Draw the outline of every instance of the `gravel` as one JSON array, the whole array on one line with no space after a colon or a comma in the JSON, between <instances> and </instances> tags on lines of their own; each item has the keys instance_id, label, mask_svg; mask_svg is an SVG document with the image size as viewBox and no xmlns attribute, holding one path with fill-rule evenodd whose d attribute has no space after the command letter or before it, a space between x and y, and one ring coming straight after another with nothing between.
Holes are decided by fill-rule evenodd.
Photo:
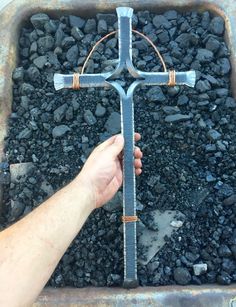
<instances>
[{"instance_id":1,"label":"gravel","mask_svg":"<svg viewBox=\"0 0 236 307\"><path fill-rule=\"evenodd\" d=\"M176 216L170 219L177 227L172 235L164 238L165 244L146 265L139 263L138 274L141 286L217 283L227 285L236 281L236 196L236 128L236 103L231 93L229 51L224 41L224 22L221 17L213 16L207 11L200 13L193 11L182 13L171 10L157 16L147 11L137 13L133 19L133 26L150 37L158 47L166 62L168 70L173 68L177 71L196 70L197 80L195 88L158 86L139 87L134 94L135 130L143 135L139 144L143 151L143 174L137 180L137 195L139 214L145 221L138 227L139 237L144 230L151 231L156 226L148 218L154 212L170 210L181 211L184 215L184 223ZM69 182L77 175L95 145L120 131L120 100L114 89L92 88L78 91L68 90L55 91L53 85L53 74L57 72L66 74L81 70L85 58L95 42L108 32L117 29L117 18L115 14L98 14L87 20L79 16L62 16L57 20L46 14L36 14L31 17L27 27L22 29L19 40L19 63L13 74L13 99L8 132L5 142L5 151L8 164L33 162L33 168L13 182L8 169L0 169L0 181L4 186L4 208L0 226L5 227L28 213L55 191ZM115 286L121 285L123 278L123 247L121 215L122 192L120 192L107 205L92 214L59 263L48 284L53 287ZM117 37L112 37L98 47L88 64L86 72L93 73L114 69L118 55ZM154 51L142 38L134 35L133 52L134 66L146 71L162 71L161 64ZM147 250L138 243L138 254L147 257ZM126 85L133 80L125 75ZM202 267L200 275L196 274L196 269Z\"/></svg>"}]
</instances>

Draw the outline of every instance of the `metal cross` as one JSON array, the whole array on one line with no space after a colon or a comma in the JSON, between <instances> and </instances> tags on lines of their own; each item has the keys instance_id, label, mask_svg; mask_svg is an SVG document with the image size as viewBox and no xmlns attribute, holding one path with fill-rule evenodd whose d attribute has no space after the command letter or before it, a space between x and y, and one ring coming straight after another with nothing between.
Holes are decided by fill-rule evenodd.
<instances>
[{"instance_id":1,"label":"metal cross","mask_svg":"<svg viewBox=\"0 0 236 307\"><path fill-rule=\"evenodd\" d=\"M124 177L123 184L123 219L124 241L124 287L129 288L133 288L138 286L137 271L136 225L136 202L135 183L134 160L134 122L133 99L133 93L137 86L142 85L170 85L170 83L181 85L194 86L196 77L194 71L182 72L177 72L173 74L173 72L145 72L135 69L132 62L132 21L133 9L126 7L120 7L116 9L118 20L119 57L117 66L114 71L98 74L80 74L68 75L54 74L54 85L56 90L63 88L75 88L79 86L81 88L96 87L103 87L112 86L117 90L120 96L121 120L122 133L125 139L124 152L123 173ZM119 83L115 80L125 68L136 79L129 87L126 93Z\"/></svg>"}]
</instances>

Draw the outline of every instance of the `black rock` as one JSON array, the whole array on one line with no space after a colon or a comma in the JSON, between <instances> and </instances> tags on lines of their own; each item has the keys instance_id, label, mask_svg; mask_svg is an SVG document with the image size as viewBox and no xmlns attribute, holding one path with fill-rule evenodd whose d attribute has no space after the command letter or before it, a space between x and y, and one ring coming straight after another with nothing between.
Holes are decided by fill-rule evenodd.
<instances>
[{"instance_id":1,"label":"black rock","mask_svg":"<svg viewBox=\"0 0 236 307\"><path fill-rule=\"evenodd\" d=\"M179 114L172 114L174 115L169 115L165 117L165 122L170 123L175 122L179 122L188 120L192 118L192 116L191 115Z\"/></svg>"},{"instance_id":2,"label":"black rock","mask_svg":"<svg viewBox=\"0 0 236 307\"><path fill-rule=\"evenodd\" d=\"M117 16L114 14L108 14L98 13L96 16L98 20L98 21L102 20L106 21L107 25L110 26L114 26L114 24L115 24L117 20Z\"/></svg>"},{"instance_id":3,"label":"black rock","mask_svg":"<svg viewBox=\"0 0 236 307\"><path fill-rule=\"evenodd\" d=\"M162 28L169 29L171 28L171 24L165 16L161 15L156 15L153 19L153 21L152 21L154 25L157 29Z\"/></svg>"},{"instance_id":4,"label":"black rock","mask_svg":"<svg viewBox=\"0 0 236 307\"><path fill-rule=\"evenodd\" d=\"M11 176L9 172L7 171L2 171L1 169L0 176L0 184L7 185L11 183Z\"/></svg>"},{"instance_id":5,"label":"black rock","mask_svg":"<svg viewBox=\"0 0 236 307\"><path fill-rule=\"evenodd\" d=\"M29 80L34 82L37 81L39 82L40 80L40 73L38 69L37 68L37 67L32 66L28 68L27 72L27 76Z\"/></svg>"},{"instance_id":6,"label":"black rock","mask_svg":"<svg viewBox=\"0 0 236 307\"><path fill-rule=\"evenodd\" d=\"M71 31L71 36L78 41L80 41L84 38L84 34L83 33L79 28L75 27L73 27Z\"/></svg>"},{"instance_id":7,"label":"black rock","mask_svg":"<svg viewBox=\"0 0 236 307\"><path fill-rule=\"evenodd\" d=\"M155 102L157 101L162 102L166 100L165 94L164 96L162 89L158 86L154 86L150 88L146 94L147 100L151 102Z\"/></svg>"},{"instance_id":8,"label":"black rock","mask_svg":"<svg viewBox=\"0 0 236 307\"><path fill-rule=\"evenodd\" d=\"M69 121L73 119L73 115L74 115L73 111L73 107L71 106L69 106L66 112L66 116L65 116L67 121Z\"/></svg>"},{"instance_id":9,"label":"black rock","mask_svg":"<svg viewBox=\"0 0 236 307\"><path fill-rule=\"evenodd\" d=\"M212 61L214 56L213 52L207 49L198 49L196 57L197 60L202 63L208 63Z\"/></svg>"},{"instance_id":10,"label":"black rock","mask_svg":"<svg viewBox=\"0 0 236 307\"><path fill-rule=\"evenodd\" d=\"M31 44L30 49L30 54L33 54L37 52L38 46L37 48L37 44L35 41Z\"/></svg>"},{"instance_id":11,"label":"black rock","mask_svg":"<svg viewBox=\"0 0 236 307\"><path fill-rule=\"evenodd\" d=\"M134 48L138 49L140 51L147 51L148 49L148 47L146 41L142 40L138 41L135 41L133 44Z\"/></svg>"},{"instance_id":12,"label":"black rock","mask_svg":"<svg viewBox=\"0 0 236 307\"><path fill-rule=\"evenodd\" d=\"M41 184L40 189L48 196L49 196L53 195L54 191L54 190L52 186L49 182L45 181L44 180Z\"/></svg>"},{"instance_id":13,"label":"black rock","mask_svg":"<svg viewBox=\"0 0 236 307\"><path fill-rule=\"evenodd\" d=\"M175 114L180 112L180 109L176 106L165 106L161 109L167 114Z\"/></svg>"},{"instance_id":14,"label":"black rock","mask_svg":"<svg viewBox=\"0 0 236 307\"><path fill-rule=\"evenodd\" d=\"M177 11L173 10L168 10L170 11L167 11L163 14L165 18L169 20L173 20L177 19L178 15Z\"/></svg>"},{"instance_id":15,"label":"black rock","mask_svg":"<svg viewBox=\"0 0 236 307\"><path fill-rule=\"evenodd\" d=\"M103 34L107 33L107 25L106 21L101 19L101 20L98 21L97 30L98 34Z\"/></svg>"},{"instance_id":16,"label":"black rock","mask_svg":"<svg viewBox=\"0 0 236 307\"><path fill-rule=\"evenodd\" d=\"M40 55L44 55L47 52L53 49L54 45L54 39L51 35L47 35L43 37L40 37L37 42L38 48L38 52Z\"/></svg>"},{"instance_id":17,"label":"black rock","mask_svg":"<svg viewBox=\"0 0 236 307\"><path fill-rule=\"evenodd\" d=\"M63 39L61 44L64 49L69 49L71 47L75 44L75 39L73 37L69 36L67 37L66 37Z\"/></svg>"},{"instance_id":18,"label":"black rock","mask_svg":"<svg viewBox=\"0 0 236 307\"><path fill-rule=\"evenodd\" d=\"M178 43L179 47L185 49L185 50L188 49L191 43L191 35L188 33L183 33L181 34L174 40Z\"/></svg>"},{"instance_id":19,"label":"black rock","mask_svg":"<svg viewBox=\"0 0 236 307\"><path fill-rule=\"evenodd\" d=\"M104 116L106 112L106 108L104 107L99 103L98 103L96 107L95 114L97 117L103 117Z\"/></svg>"},{"instance_id":20,"label":"black rock","mask_svg":"<svg viewBox=\"0 0 236 307\"><path fill-rule=\"evenodd\" d=\"M117 44L117 39L115 38L111 38L111 40L110 38L106 44L106 47L109 48L116 48Z\"/></svg>"},{"instance_id":21,"label":"black rock","mask_svg":"<svg viewBox=\"0 0 236 307\"><path fill-rule=\"evenodd\" d=\"M220 46L220 42L215 38L213 37L211 37L207 40L206 45L206 49L207 49L213 52L214 53L216 53L218 50Z\"/></svg>"},{"instance_id":22,"label":"black rock","mask_svg":"<svg viewBox=\"0 0 236 307\"><path fill-rule=\"evenodd\" d=\"M50 20L49 16L43 13L39 13L39 14L32 15L30 19L31 22L36 29L39 29L44 30L44 27L45 23L49 21Z\"/></svg>"},{"instance_id":23,"label":"black rock","mask_svg":"<svg viewBox=\"0 0 236 307\"><path fill-rule=\"evenodd\" d=\"M191 276L187 268L181 267L179 267L174 269L174 280L178 283L176 284L184 285L188 284L191 280Z\"/></svg>"},{"instance_id":24,"label":"black rock","mask_svg":"<svg viewBox=\"0 0 236 307\"><path fill-rule=\"evenodd\" d=\"M96 20L94 19L88 19L85 24L84 28L84 32L88 34L89 33L95 32L96 30Z\"/></svg>"},{"instance_id":25,"label":"black rock","mask_svg":"<svg viewBox=\"0 0 236 307\"><path fill-rule=\"evenodd\" d=\"M109 117L105 124L105 127L108 132L108 133L113 134L119 133L121 128L121 117L119 113L117 112L112 112Z\"/></svg>"},{"instance_id":26,"label":"black rock","mask_svg":"<svg viewBox=\"0 0 236 307\"><path fill-rule=\"evenodd\" d=\"M231 249L234 259L236 259L236 245L231 245L230 249Z\"/></svg>"},{"instance_id":27,"label":"black rock","mask_svg":"<svg viewBox=\"0 0 236 307\"><path fill-rule=\"evenodd\" d=\"M20 200L11 200L10 207L10 215L12 220L14 220L20 217L23 213L25 208L25 204L24 201Z\"/></svg>"},{"instance_id":28,"label":"black rock","mask_svg":"<svg viewBox=\"0 0 236 307\"><path fill-rule=\"evenodd\" d=\"M221 133L220 133L216 130L215 129L211 129L210 131L209 129L208 135L207 133L209 139L212 139L210 140L215 141L221 138Z\"/></svg>"},{"instance_id":29,"label":"black rock","mask_svg":"<svg viewBox=\"0 0 236 307\"><path fill-rule=\"evenodd\" d=\"M57 127L53 128L52 133L53 138L56 138L61 137L67 133L69 130L70 132L70 128L66 125L61 125L59 126L55 126Z\"/></svg>"},{"instance_id":30,"label":"black rock","mask_svg":"<svg viewBox=\"0 0 236 307\"><path fill-rule=\"evenodd\" d=\"M209 283L215 283L216 281L217 273L213 271L212 271L210 272L209 272L206 274L207 280Z\"/></svg>"},{"instance_id":31,"label":"black rock","mask_svg":"<svg viewBox=\"0 0 236 307\"><path fill-rule=\"evenodd\" d=\"M40 69L43 69L45 65L47 62L47 56L42 56L35 58L33 61L33 62L35 65L36 66Z\"/></svg>"},{"instance_id":32,"label":"black rock","mask_svg":"<svg viewBox=\"0 0 236 307\"><path fill-rule=\"evenodd\" d=\"M74 111L77 111L78 110L80 106L78 102L77 103L76 99L72 99L72 106Z\"/></svg>"},{"instance_id":33,"label":"black rock","mask_svg":"<svg viewBox=\"0 0 236 307\"><path fill-rule=\"evenodd\" d=\"M236 103L235 99L231 97L227 97L225 102L225 106L230 109L232 109L236 108Z\"/></svg>"},{"instance_id":34,"label":"black rock","mask_svg":"<svg viewBox=\"0 0 236 307\"><path fill-rule=\"evenodd\" d=\"M186 95L179 95L178 98L177 103L179 106L184 105L186 105L188 103L189 99Z\"/></svg>"},{"instance_id":35,"label":"black rock","mask_svg":"<svg viewBox=\"0 0 236 307\"><path fill-rule=\"evenodd\" d=\"M49 34L54 34L57 30L58 26L57 22L53 20L48 20L50 21L47 21L44 25L45 32Z\"/></svg>"},{"instance_id":36,"label":"black rock","mask_svg":"<svg viewBox=\"0 0 236 307\"><path fill-rule=\"evenodd\" d=\"M69 62L74 66L76 66L78 58L78 55L79 51L77 45L75 45L70 48L68 50L66 54L66 57Z\"/></svg>"},{"instance_id":37,"label":"black rock","mask_svg":"<svg viewBox=\"0 0 236 307\"><path fill-rule=\"evenodd\" d=\"M217 146L218 150L222 151L226 151L227 149L227 144L223 141L218 140L217 142Z\"/></svg>"},{"instance_id":38,"label":"black rock","mask_svg":"<svg viewBox=\"0 0 236 307\"><path fill-rule=\"evenodd\" d=\"M34 86L28 83L23 83L20 87L20 92L22 95L26 95L30 94L34 92Z\"/></svg>"},{"instance_id":39,"label":"black rock","mask_svg":"<svg viewBox=\"0 0 236 307\"><path fill-rule=\"evenodd\" d=\"M107 285L109 286L120 285L120 284L122 280L121 276L117 274L110 274L107 279Z\"/></svg>"},{"instance_id":40,"label":"black rock","mask_svg":"<svg viewBox=\"0 0 236 307\"><path fill-rule=\"evenodd\" d=\"M211 75L207 74L205 75L206 74L201 74L202 76L203 77L207 80L213 85L219 85L219 84L218 80Z\"/></svg>"},{"instance_id":41,"label":"black rock","mask_svg":"<svg viewBox=\"0 0 236 307\"><path fill-rule=\"evenodd\" d=\"M81 27L82 29L85 24L85 20L78 16L69 15L69 23L72 28L75 27L79 28L80 29Z\"/></svg>"},{"instance_id":42,"label":"black rock","mask_svg":"<svg viewBox=\"0 0 236 307\"><path fill-rule=\"evenodd\" d=\"M158 33L158 38L161 44L165 44L165 43L169 42L169 36L168 31L165 30L163 31L159 34Z\"/></svg>"},{"instance_id":43,"label":"black rock","mask_svg":"<svg viewBox=\"0 0 236 307\"><path fill-rule=\"evenodd\" d=\"M190 252L186 252L185 255L186 258L190 261L194 263L199 257L201 255L197 254L194 254Z\"/></svg>"},{"instance_id":44,"label":"black rock","mask_svg":"<svg viewBox=\"0 0 236 307\"><path fill-rule=\"evenodd\" d=\"M211 89L211 86L208 80L200 80L196 83L196 87L197 91L200 91L198 92L203 93Z\"/></svg>"},{"instance_id":45,"label":"black rock","mask_svg":"<svg viewBox=\"0 0 236 307\"><path fill-rule=\"evenodd\" d=\"M62 42L66 35L65 34L61 27L62 26L59 26L55 34L55 46L61 46Z\"/></svg>"},{"instance_id":46,"label":"black rock","mask_svg":"<svg viewBox=\"0 0 236 307\"><path fill-rule=\"evenodd\" d=\"M13 72L12 77L14 81L18 82L23 81L24 77L24 68L22 67L17 67Z\"/></svg>"},{"instance_id":47,"label":"black rock","mask_svg":"<svg viewBox=\"0 0 236 307\"><path fill-rule=\"evenodd\" d=\"M54 121L58 123L62 121L62 120L65 116L66 111L68 107L66 103L62 105L55 110L53 114L54 118Z\"/></svg>"},{"instance_id":48,"label":"black rock","mask_svg":"<svg viewBox=\"0 0 236 307\"><path fill-rule=\"evenodd\" d=\"M224 19L222 17L218 16L216 17L214 17L210 23L210 27L209 28L212 33L218 35L222 35L224 32Z\"/></svg>"},{"instance_id":49,"label":"black rock","mask_svg":"<svg viewBox=\"0 0 236 307\"><path fill-rule=\"evenodd\" d=\"M205 148L206 152L215 152L216 150L217 149L215 144L206 144Z\"/></svg>"},{"instance_id":50,"label":"black rock","mask_svg":"<svg viewBox=\"0 0 236 307\"><path fill-rule=\"evenodd\" d=\"M215 89L215 92L217 96L221 98L222 97L227 97L229 93L229 90L226 88L219 88Z\"/></svg>"},{"instance_id":51,"label":"black rock","mask_svg":"<svg viewBox=\"0 0 236 307\"><path fill-rule=\"evenodd\" d=\"M203 11L201 24L204 30L208 29L209 28L210 20L210 15L208 11L205 11L204 13Z\"/></svg>"},{"instance_id":52,"label":"black rock","mask_svg":"<svg viewBox=\"0 0 236 307\"><path fill-rule=\"evenodd\" d=\"M232 253L228 246L226 245L221 245L218 250L218 253L219 257L229 257L233 254Z\"/></svg>"},{"instance_id":53,"label":"black rock","mask_svg":"<svg viewBox=\"0 0 236 307\"><path fill-rule=\"evenodd\" d=\"M231 66L229 60L226 58L222 58L218 60L217 63L219 66L219 72L218 74L222 76L223 76L229 73L231 69Z\"/></svg>"},{"instance_id":54,"label":"black rock","mask_svg":"<svg viewBox=\"0 0 236 307\"><path fill-rule=\"evenodd\" d=\"M168 87L167 92L170 97L175 97L180 91L180 87L178 86L170 86L172 87Z\"/></svg>"},{"instance_id":55,"label":"black rock","mask_svg":"<svg viewBox=\"0 0 236 307\"><path fill-rule=\"evenodd\" d=\"M230 196L225 199L224 198L223 204L226 206L233 206L231 205L236 204L236 194L234 194Z\"/></svg>"},{"instance_id":56,"label":"black rock","mask_svg":"<svg viewBox=\"0 0 236 307\"><path fill-rule=\"evenodd\" d=\"M17 138L21 140L22 139L28 139L30 138L32 133L30 129L28 128L23 129L18 135Z\"/></svg>"},{"instance_id":57,"label":"black rock","mask_svg":"<svg viewBox=\"0 0 236 307\"><path fill-rule=\"evenodd\" d=\"M84 119L87 124L91 126L92 125L96 124L97 121L93 114L90 110L85 110L84 115Z\"/></svg>"},{"instance_id":58,"label":"black rock","mask_svg":"<svg viewBox=\"0 0 236 307\"><path fill-rule=\"evenodd\" d=\"M220 275L217 276L217 282L222 285L227 285L231 284L231 279L230 275L226 272L222 271Z\"/></svg>"},{"instance_id":59,"label":"black rock","mask_svg":"<svg viewBox=\"0 0 236 307\"><path fill-rule=\"evenodd\" d=\"M224 259L223 258L222 269L222 270L230 274L232 274L236 269L236 265L235 261L228 258Z\"/></svg>"}]
</instances>

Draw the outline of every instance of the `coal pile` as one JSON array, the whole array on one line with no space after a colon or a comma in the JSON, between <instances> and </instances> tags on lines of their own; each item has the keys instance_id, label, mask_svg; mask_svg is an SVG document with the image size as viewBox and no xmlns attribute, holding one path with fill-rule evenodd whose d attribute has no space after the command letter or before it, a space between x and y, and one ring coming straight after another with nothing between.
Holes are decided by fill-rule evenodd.
<instances>
[{"instance_id":1,"label":"coal pile","mask_svg":"<svg viewBox=\"0 0 236 307\"><path fill-rule=\"evenodd\" d=\"M158 226L151 214L156 210L179 210L185 217L171 222L171 226L177 230L170 236L164 236L165 244L148 263L139 262L138 272L141 286L152 285L217 283L227 285L236 280L236 145L236 102L232 96L229 77L230 72L229 51L224 41L225 24L222 18L213 16L208 12L199 13L194 11L181 13L171 10L157 16L147 11L137 12L133 19L133 27L148 36L158 47L169 69L174 67L176 71L197 70L197 81L195 89L183 87L145 87L137 89L134 97L136 130L142 134L140 145L144 153L143 163L144 167L142 176L137 179L138 214L141 220L138 226L139 237L146 229L158 232ZM93 18L86 20L77 16L63 16L55 21L45 14L36 14L30 18L31 24L22 29L19 41L19 63L13 74L13 97L12 113L9 119L9 132L5 144L6 162L10 164L28 162L34 163L28 174L12 182L6 169L0 177L5 186L4 196L5 200L4 218L1 223L3 227L19 219L76 176L91 151L97 143L120 131L119 97L114 90L89 88L80 91L64 90L56 92L53 86L53 76L55 72L68 73L80 70L90 49L104 34L117 29L117 17L113 14L98 14ZM55 287L69 286L82 287L87 285L102 286L121 285L123 276L123 248L122 229L120 220L122 191L109 204L93 213L60 262L48 284ZM112 37L100 45L89 62L86 72L90 73L112 70L117 62L118 50L117 37ZM138 69L148 71L161 71L162 67L152 48L141 38L134 34L133 49L133 62ZM140 243L138 249L140 259L145 259L147 251Z\"/></svg>"}]
</instances>

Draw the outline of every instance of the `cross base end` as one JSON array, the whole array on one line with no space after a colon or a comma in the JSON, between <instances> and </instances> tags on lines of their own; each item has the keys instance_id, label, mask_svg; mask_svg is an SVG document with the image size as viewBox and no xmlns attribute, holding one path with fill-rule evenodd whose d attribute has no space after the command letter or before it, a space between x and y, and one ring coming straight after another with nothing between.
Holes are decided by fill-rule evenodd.
<instances>
[{"instance_id":1,"label":"cross base end","mask_svg":"<svg viewBox=\"0 0 236 307\"><path fill-rule=\"evenodd\" d=\"M123 283L123 287L126 289L130 289L137 288L139 285L138 279L125 279Z\"/></svg>"}]
</instances>

